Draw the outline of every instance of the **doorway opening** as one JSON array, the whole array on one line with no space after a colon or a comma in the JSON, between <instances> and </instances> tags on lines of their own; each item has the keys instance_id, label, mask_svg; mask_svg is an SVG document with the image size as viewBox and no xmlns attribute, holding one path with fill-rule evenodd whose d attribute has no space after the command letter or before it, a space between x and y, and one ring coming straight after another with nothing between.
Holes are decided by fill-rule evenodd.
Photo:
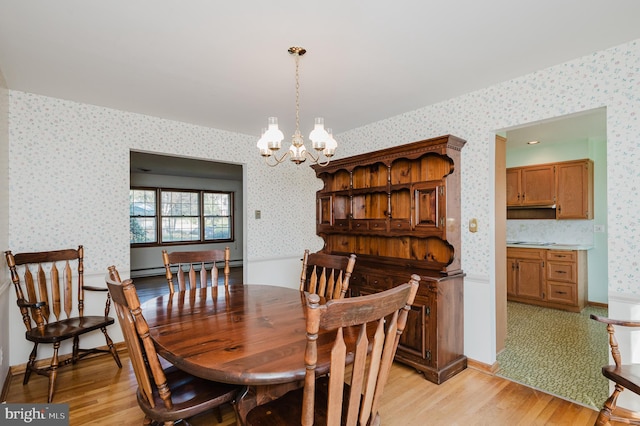
<instances>
[{"instance_id":1,"label":"doorway opening","mask_svg":"<svg viewBox=\"0 0 640 426\"><path fill-rule=\"evenodd\" d=\"M496 352L498 356L498 375L500 375L500 360L516 349L510 346L509 327L534 327L524 322L516 322L518 316L507 301L506 286L506 261L505 257L507 241L539 241L569 244L578 244L590 247L587 251L588 303L605 310L608 302L607 269L607 215L606 172L607 168L606 153L606 107L501 130L497 132L496 145ZM588 220L524 219L506 219L506 191L506 168L584 159L594 160L594 219ZM546 362L529 362L526 377L545 377L551 373L545 370ZM582 345L575 346L576 339L564 339L574 345L565 352L574 355L589 344L584 340ZM591 402L589 395L578 401L584 404L599 406L603 401ZM561 321L553 315L542 316L548 322ZM537 344L532 339L529 343L529 351L535 351ZM539 385L531 385L547 392L558 394L556 390L545 389ZM569 332L559 327L553 331L558 335ZM604 356L606 356L606 336L602 339ZM578 319L579 314L569 314L569 320ZM600 377L599 366L595 370L594 377ZM526 334L534 330L519 330ZM575 400L571 395L559 395ZM552 357L548 353L547 360L553 361ZM528 305L515 307L528 309ZM528 144L536 140L538 144ZM515 381L523 381L519 376Z\"/></svg>"},{"instance_id":2,"label":"doorway opening","mask_svg":"<svg viewBox=\"0 0 640 426\"><path fill-rule=\"evenodd\" d=\"M160 188L164 190L207 191L217 191L232 194L232 206L233 236L232 240L217 242L205 240L185 243L171 243L169 251L181 251L223 249L228 245L231 250L231 267L242 268L244 256L243 243L245 234L243 165L186 157L145 152L130 151L130 186L141 188ZM130 249L130 270L132 278L155 276L164 275L164 266L162 260L162 249L168 247L157 243L132 245Z\"/></svg>"}]
</instances>

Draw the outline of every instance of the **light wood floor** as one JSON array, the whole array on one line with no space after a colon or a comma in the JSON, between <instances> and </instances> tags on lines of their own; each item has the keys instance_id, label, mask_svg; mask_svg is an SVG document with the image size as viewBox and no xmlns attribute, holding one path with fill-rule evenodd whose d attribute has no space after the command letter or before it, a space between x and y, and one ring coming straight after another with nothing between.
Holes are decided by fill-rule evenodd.
<instances>
[{"instance_id":1,"label":"light wood floor","mask_svg":"<svg viewBox=\"0 0 640 426\"><path fill-rule=\"evenodd\" d=\"M412 426L435 425L439 426L504 425L593 425L597 414L594 410L581 406L510 381L469 368L439 386L425 380L411 368L395 363L385 391L381 413L383 426ZM136 382L126 351L119 351L124 367L119 371L110 356L99 356L81 361L77 365L60 370L54 403L69 403L71 426L98 425L142 425L143 415L137 405L135 394ZM41 403L46 401L47 378L33 374L28 385L22 386L22 375L12 376L7 394L7 403ZM223 407L223 426L235 424L234 412L230 407ZM205 415L190 420L193 425L217 424L213 416Z\"/></svg>"}]
</instances>

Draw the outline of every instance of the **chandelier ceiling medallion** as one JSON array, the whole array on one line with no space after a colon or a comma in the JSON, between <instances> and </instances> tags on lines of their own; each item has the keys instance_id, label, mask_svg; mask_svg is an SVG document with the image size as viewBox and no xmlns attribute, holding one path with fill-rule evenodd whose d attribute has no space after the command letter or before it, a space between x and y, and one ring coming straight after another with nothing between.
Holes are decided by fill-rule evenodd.
<instances>
[{"instance_id":1,"label":"chandelier ceiling medallion","mask_svg":"<svg viewBox=\"0 0 640 426\"><path fill-rule=\"evenodd\" d=\"M295 57L295 83L296 92L295 99L296 121L296 129L292 137L292 141L288 151L278 158L277 153L284 138L283 132L279 130L277 117L268 117L268 128L262 132L261 138L257 141L257 146L267 165L274 167L281 163L288 157L292 162L299 164L309 160L313 164L324 166L328 165L337 147L337 143L333 137L331 129L324 129L324 119L320 117L316 118L314 129L309 135L315 155L306 149L303 138L299 129L299 60L307 51L301 47L290 47L287 51Z\"/></svg>"}]
</instances>

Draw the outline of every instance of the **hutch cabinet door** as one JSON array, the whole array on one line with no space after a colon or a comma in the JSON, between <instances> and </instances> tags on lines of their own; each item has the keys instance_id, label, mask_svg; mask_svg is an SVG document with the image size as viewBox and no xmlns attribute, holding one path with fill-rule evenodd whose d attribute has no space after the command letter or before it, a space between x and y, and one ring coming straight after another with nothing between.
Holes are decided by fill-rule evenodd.
<instances>
[{"instance_id":1,"label":"hutch cabinet door","mask_svg":"<svg viewBox=\"0 0 640 426\"><path fill-rule=\"evenodd\" d=\"M446 194L444 182L440 181L434 181L413 185L414 201L413 207L414 213L414 229L435 234L442 234L445 230L446 204L444 201Z\"/></svg>"}]
</instances>

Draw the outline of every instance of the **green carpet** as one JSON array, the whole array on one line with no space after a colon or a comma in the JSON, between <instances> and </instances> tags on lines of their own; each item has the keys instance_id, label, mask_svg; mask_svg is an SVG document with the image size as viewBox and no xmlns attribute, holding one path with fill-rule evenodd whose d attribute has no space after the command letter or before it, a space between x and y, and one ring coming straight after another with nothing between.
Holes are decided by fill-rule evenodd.
<instances>
[{"instance_id":1,"label":"green carpet","mask_svg":"<svg viewBox=\"0 0 640 426\"><path fill-rule=\"evenodd\" d=\"M605 326L588 318L591 313L603 316L607 315L607 308L587 307L580 314L512 302L508 302L507 312L508 320L505 350L497 356L499 366L498 375L563 398L591 407L599 409L608 396L608 381L601 375L601 367L608 363L608 337Z\"/></svg>"}]
</instances>

